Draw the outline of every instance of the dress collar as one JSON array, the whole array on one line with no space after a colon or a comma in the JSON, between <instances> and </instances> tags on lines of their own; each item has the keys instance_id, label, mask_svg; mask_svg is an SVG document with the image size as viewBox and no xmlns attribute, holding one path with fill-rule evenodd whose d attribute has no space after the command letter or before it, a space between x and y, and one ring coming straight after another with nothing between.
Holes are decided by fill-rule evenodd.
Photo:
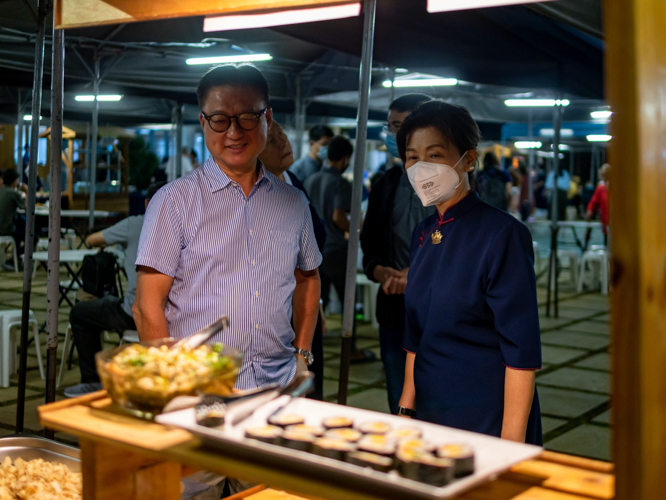
<instances>
[{"instance_id":1,"label":"dress collar","mask_svg":"<svg viewBox=\"0 0 666 500\"><path fill-rule=\"evenodd\" d=\"M457 219L480 203L482 202L476 190L472 190L461 200L446 211L442 217L438 212L437 214L439 220Z\"/></svg>"},{"instance_id":2,"label":"dress collar","mask_svg":"<svg viewBox=\"0 0 666 500\"><path fill-rule=\"evenodd\" d=\"M216 163L212 156L203 164L202 168L209 182L209 186L212 192L215 192L223 189L233 182L221 168ZM265 168L260 160L257 160L258 176L255 187L260 185L264 180L268 185L268 189L270 190L272 186L271 176L267 176Z\"/></svg>"}]
</instances>

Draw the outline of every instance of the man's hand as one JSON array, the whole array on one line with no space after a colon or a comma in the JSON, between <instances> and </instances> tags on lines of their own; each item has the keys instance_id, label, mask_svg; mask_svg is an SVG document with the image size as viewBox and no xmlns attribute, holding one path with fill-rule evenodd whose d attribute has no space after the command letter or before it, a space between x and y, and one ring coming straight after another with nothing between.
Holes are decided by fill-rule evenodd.
<instances>
[{"instance_id":1,"label":"man's hand","mask_svg":"<svg viewBox=\"0 0 666 500\"><path fill-rule=\"evenodd\" d=\"M296 354L296 360L297 364L296 373L297 375L303 372L307 372L308 371L308 367L307 363L305 359L302 355L298 354Z\"/></svg>"},{"instance_id":2,"label":"man's hand","mask_svg":"<svg viewBox=\"0 0 666 500\"><path fill-rule=\"evenodd\" d=\"M373 273L375 278L380 284L385 294L389 295L398 294L404 294L407 283L408 272L409 268L399 271L388 266L376 266Z\"/></svg>"}]
</instances>

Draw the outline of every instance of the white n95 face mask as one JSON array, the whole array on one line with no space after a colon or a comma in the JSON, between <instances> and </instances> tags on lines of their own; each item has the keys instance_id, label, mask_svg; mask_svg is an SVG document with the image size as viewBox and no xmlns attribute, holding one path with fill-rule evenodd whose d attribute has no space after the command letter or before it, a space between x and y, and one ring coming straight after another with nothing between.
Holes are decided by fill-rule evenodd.
<instances>
[{"instance_id":1,"label":"white n95 face mask","mask_svg":"<svg viewBox=\"0 0 666 500\"><path fill-rule=\"evenodd\" d=\"M466 152L453 167L444 164L419 161L407 169L407 175L412 186L422 202L423 206L432 206L445 202L451 198L462 181L455 169L455 168L465 156Z\"/></svg>"}]
</instances>

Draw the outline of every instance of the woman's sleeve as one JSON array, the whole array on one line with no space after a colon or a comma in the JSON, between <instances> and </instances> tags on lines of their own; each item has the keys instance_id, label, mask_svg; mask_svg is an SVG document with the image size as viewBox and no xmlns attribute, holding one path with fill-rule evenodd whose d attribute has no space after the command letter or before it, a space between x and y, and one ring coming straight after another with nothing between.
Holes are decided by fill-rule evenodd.
<instances>
[{"instance_id":1,"label":"woman's sleeve","mask_svg":"<svg viewBox=\"0 0 666 500\"><path fill-rule=\"evenodd\" d=\"M413 353L417 353L422 334L416 316L416 312L412 310L408 307L408 303L411 299L410 293L414 293L412 289L408 288L405 295L405 325L403 337L403 349L408 352ZM410 268L415 255L421 245L421 238L423 230L423 223L421 223L413 230L410 251Z\"/></svg>"},{"instance_id":2,"label":"woman's sleeve","mask_svg":"<svg viewBox=\"0 0 666 500\"><path fill-rule=\"evenodd\" d=\"M541 369L541 353L540 332L532 240L530 233L526 226L517 221L502 228L491 243L488 260L487 302L494 315L495 327L499 335L500 345L505 365L512 369Z\"/></svg>"}]
</instances>

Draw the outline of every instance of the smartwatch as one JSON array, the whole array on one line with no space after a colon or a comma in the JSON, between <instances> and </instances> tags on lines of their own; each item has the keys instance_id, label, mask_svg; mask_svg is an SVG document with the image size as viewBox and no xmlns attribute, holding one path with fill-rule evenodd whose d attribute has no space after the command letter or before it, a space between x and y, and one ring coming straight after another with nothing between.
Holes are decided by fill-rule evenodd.
<instances>
[{"instance_id":1,"label":"smartwatch","mask_svg":"<svg viewBox=\"0 0 666 500\"><path fill-rule=\"evenodd\" d=\"M299 348L295 348L295 352L305 358L307 365L307 366L311 366L314 361L314 357L312 353L312 352Z\"/></svg>"},{"instance_id":2,"label":"smartwatch","mask_svg":"<svg viewBox=\"0 0 666 500\"><path fill-rule=\"evenodd\" d=\"M416 412L415 410L400 406L398 410L398 415L402 415L414 418L416 417Z\"/></svg>"}]
</instances>

